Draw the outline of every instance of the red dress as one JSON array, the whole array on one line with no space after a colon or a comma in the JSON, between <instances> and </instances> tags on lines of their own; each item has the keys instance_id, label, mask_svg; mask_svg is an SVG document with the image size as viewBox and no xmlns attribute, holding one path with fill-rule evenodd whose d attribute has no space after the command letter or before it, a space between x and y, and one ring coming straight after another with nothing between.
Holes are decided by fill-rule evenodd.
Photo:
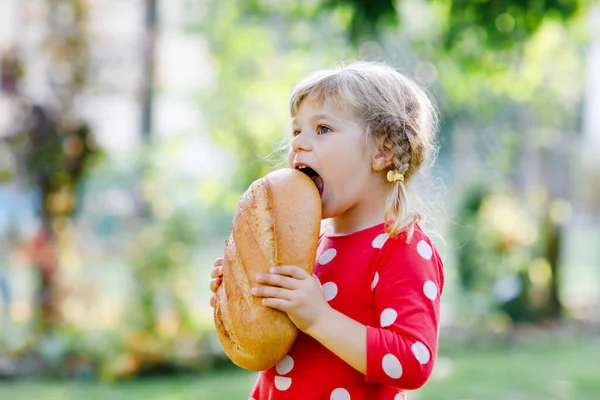
<instances>
[{"instance_id":1,"label":"red dress","mask_svg":"<svg viewBox=\"0 0 600 400\"><path fill-rule=\"evenodd\" d=\"M329 236L327 232L320 237L314 274L320 279L324 297L334 309L367 326L367 371L366 376L354 369L314 339L301 332L289 353L277 366L260 373L250 396L252 400L406 400L406 390L413 390L422 386L430 376L437 355L440 297L444 283L442 264L439 254L428 237L417 227L411 242L407 245L405 232L393 240L385 233L381 224L370 228L344 236Z\"/></svg>"}]
</instances>

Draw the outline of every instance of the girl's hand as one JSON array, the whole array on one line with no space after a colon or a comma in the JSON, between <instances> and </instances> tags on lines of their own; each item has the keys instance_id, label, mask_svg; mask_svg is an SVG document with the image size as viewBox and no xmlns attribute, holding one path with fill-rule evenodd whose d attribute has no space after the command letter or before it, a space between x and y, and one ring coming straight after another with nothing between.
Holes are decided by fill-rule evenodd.
<instances>
[{"instance_id":1,"label":"girl's hand","mask_svg":"<svg viewBox=\"0 0 600 400\"><path fill-rule=\"evenodd\" d=\"M255 296L263 298L262 303L266 306L286 312L294 324L301 330L305 332L320 321L331 309L329 305L324 298L319 280L298 266L281 266L271 268L268 274L257 274L257 282L261 284L252 288L252 292Z\"/></svg>"},{"instance_id":2,"label":"girl's hand","mask_svg":"<svg viewBox=\"0 0 600 400\"><path fill-rule=\"evenodd\" d=\"M213 278L210 282L209 287L213 295L210 300L210 307L214 307L215 302L215 298L214 294L222 282L223 271L222 270L223 258L219 258L213 263L214 268L211 272L211 277Z\"/></svg>"}]
</instances>

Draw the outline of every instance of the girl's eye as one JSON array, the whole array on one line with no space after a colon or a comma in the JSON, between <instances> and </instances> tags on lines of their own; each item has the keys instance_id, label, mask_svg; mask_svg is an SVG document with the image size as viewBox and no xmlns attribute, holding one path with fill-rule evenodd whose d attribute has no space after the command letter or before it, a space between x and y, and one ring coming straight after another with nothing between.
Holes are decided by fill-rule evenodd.
<instances>
[{"instance_id":1,"label":"girl's eye","mask_svg":"<svg viewBox=\"0 0 600 400\"><path fill-rule=\"evenodd\" d=\"M293 133L293 137L295 137L299 135L301 133L300 130L294 130Z\"/></svg>"},{"instance_id":2,"label":"girl's eye","mask_svg":"<svg viewBox=\"0 0 600 400\"><path fill-rule=\"evenodd\" d=\"M328 133L332 131L329 127L321 125L317 128L317 133L320 134L324 134Z\"/></svg>"}]
</instances>

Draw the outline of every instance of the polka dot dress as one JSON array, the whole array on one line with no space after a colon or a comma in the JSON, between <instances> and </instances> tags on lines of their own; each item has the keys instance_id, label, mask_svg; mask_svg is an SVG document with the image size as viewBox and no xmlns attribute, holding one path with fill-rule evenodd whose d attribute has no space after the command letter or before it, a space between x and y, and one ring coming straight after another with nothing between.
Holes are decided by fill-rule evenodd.
<instances>
[{"instance_id":1,"label":"polka dot dress","mask_svg":"<svg viewBox=\"0 0 600 400\"><path fill-rule=\"evenodd\" d=\"M315 273L321 285L323 297L335 309L367 326L367 374L361 374L308 335L300 333L289 354L274 367L260 373L249 398L256 400L297 399L352 400L407 400L406 391L420 388L431 375L437 351L440 297L444 282L441 259L429 238L417 227L411 243L407 244L404 234L392 240L384 231L383 224L344 236L330 236L326 233L320 238Z\"/></svg>"}]
</instances>

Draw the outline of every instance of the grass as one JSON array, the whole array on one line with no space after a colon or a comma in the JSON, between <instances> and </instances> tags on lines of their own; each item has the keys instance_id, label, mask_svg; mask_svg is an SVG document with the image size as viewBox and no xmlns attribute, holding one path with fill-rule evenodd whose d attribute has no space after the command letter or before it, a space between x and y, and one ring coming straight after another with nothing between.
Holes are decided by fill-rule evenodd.
<instances>
[{"instance_id":1,"label":"grass","mask_svg":"<svg viewBox=\"0 0 600 400\"><path fill-rule=\"evenodd\" d=\"M221 371L196 377L146 378L117 384L105 384L93 382L25 381L10 383L0 383L0 399L21 400L123 400L151 399L162 400L188 400L217 399L221 400L248 399L249 391L253 382L253 376L245 371L234 370L236 371Z\"/></svg>"},{"instance_id":2,"label":"grass","mask_svg":"<svg viewBox=\"0 0 600 400\"><path fill-rule=\"evenodd\" d=\"M559 342L545 341L531 344L489 348L467 347L463 345L443 352L438 361L434 375L427 385L412 396L412 400L421 399L426 400L447 399L473 400L477 399L502 400L575 399L582 400L600 399L600 340L589 340L583 341L563 341Z\"/></svg>"},{"instance_id":3,"label":"grass","mask_svg":"<svg viewBox=\"0 0 600 400\"><path fill-rule=\"evenodd\" d=\"M600 339L588 339L584 341L569 340L543 341L522 345L487 347L472 345L446 345L439 358L432 378L425 387L409 396L410 400L539 400L560 399L595 400L600 399ZM75 399L98 400L103 399L118 400L122 399L167 400L222 400L247 399L254 378L253 374L239 370L225 370L194 377L159 378L138 380L111 385L91 382L25 381L0 383L0 399L23 400L66 400Z\"/></svg>"}]
</instances>

